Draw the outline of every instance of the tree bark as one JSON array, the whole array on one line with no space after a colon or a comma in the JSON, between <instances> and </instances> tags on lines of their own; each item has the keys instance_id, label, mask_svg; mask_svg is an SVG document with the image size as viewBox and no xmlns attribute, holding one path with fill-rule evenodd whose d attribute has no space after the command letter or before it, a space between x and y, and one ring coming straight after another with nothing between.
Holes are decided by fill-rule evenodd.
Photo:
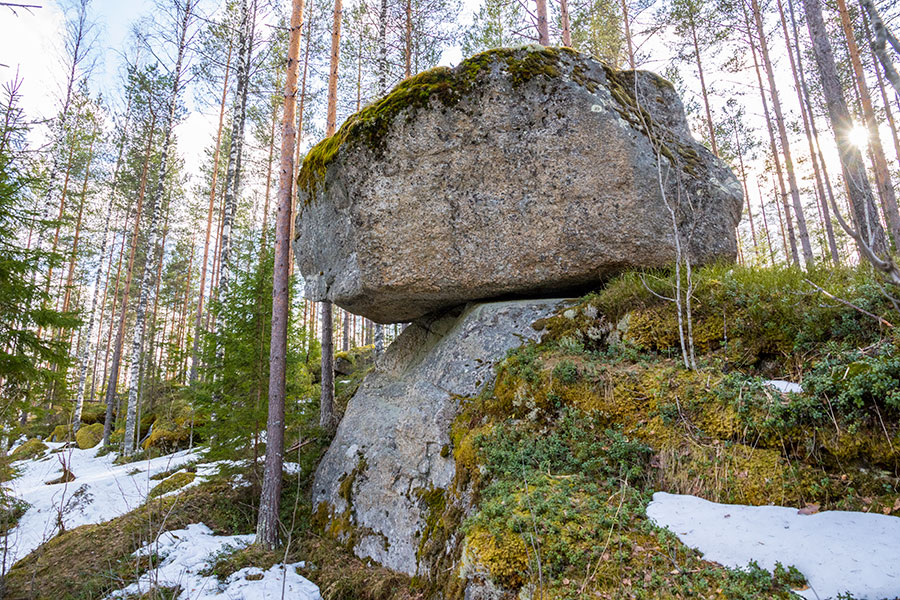
<instances>
[{"instance_id":1,"label":"tree bark","mask_svg":"<svg viewBox=\"0 0 900 600\"><path fill-rule=\"evenodd\" d=\"M691 14L690 21L690 28L694 50L694 54L700 82L701 86L701 91L704 104L708 131L710 138L711 147L713 154L717 157L719 156L714 125L713 122L706 83L701 58L699 42L693 17Z\"/></svg>"},{"instance_id":2,"label":"tree bark","mask_svg":"<svg viewBox=\"0 0 900 600\"><path fill-rule=\"evenodd\" d=\"M267 549L272 549L278 544L278 522L283 470L287 337L290 312L289 265L291 261L291 235L294 147L296 143L295 114L301 29L303 17L303 0L294 0L290 22L291 30L287 60L282 129L281 162L277 203L273 289L273 305L270 350L269 402L265 466L257 527L256 543Z\"/></svg>"},{"instance_id":3,"label":"tree bark","mask_svg":"<svg viewBox=\"0 0 900 600\"><path fill-rule=\"evenodd\" d=\"M196 316L195 333L192 345L192 355L189 382L194 383L198 378L199 342L202 330L204 299L211 233L214 213L222 134L223 130L226 99L227 95L232 45L230 41L227 56L220 107L219 119L211 180L206 232L200 278L199 298Z\"/></svg>"},{"instance_id":4,"label":"tree bark","mask_svg":"<svg viewBox=\"0 0 900 600\"><path fill-rule=\"evenodd\" d=\"M820 5L818 0L803 0L811 40L826 103L828 117L835 135L843 174L850 198L855 225L861 244L866 246L879 258L887 255L887 245L884 232L879 221L861 152L848 140L846 134L852 127L852 121L838 76L832 48L828 39Z\"/></svg>"},{"instance_id":5,"label":"tree bark","mask_svg":"<svg viewBox=\"0 0 900 600\"><path fill-rule=\"evenodd\" d=\"M164 126L164 137L157 180L152 200L153 208L149 225L149 235L147 256L141 280L135 324L132 339L131 381L130 381L123 452L127 457L134 453L135 439L136 414L138 403L139 372L142 355L142 345L146 323L146 307L149 299L150 285L157 244L158 224L163 202L163 195L168 167L170 146L175 121L178 97L181 85L181 72L187 45L188 33L195 0L185 0L184 5L178 4L179 15L181 19L179 36L178 50L169 98L168 114Z\"/></svg>"},{"instance_id":6,"label":"tree bark","mask_svg":"<svg viewBox=\"0 0 900 600\"><path fill-rule=\"evenodd\" d=\"M322 302L321 384L320 403L320 425L327 430L333 430L337 425L334 410L334 372L332 312L331 304L327 302ZM328 106L325 136L329 137L334 134L336 126L337 89L340 47L340 34L342 11L342 0L335 0L331 53L331 60L328 85Z\"/></svg>"},{"instance_id":7,"label":"tree bark","mask_svg":"<svg viewBox=\"0 0 900 600\"><path fill-rule=\"evenodd\" d=\"M566 47L572 47L570 21L568 6L568 0L560 0L560 12L562 31L561 35L562 39L562 45Z\"/></svg>"},{"instance_id":8,"label":"tree bark","mask_svg":"<svg viewBox=\"0 0 900 600\"><path fill-rule=\"evenodd\" d=\"M138 197L134 226L129 253L129 258L124 291L123 292L121 309L106 393L106 411L105 415L103 445L109 445L113 422L113 411L116 404L116 398L121 358L123 350L128 303L133 276L136 251L139 237L143 203L145 196L156 120L154 114L151 118L141 177L140 190Z\"/></svg>"},{"instance_id":9,"label":"tree bark","mask_svg":"<svg viewBox=\"0 0 900 600\"><path fill-rule=\"evenodd\" d=\"M767 130L769 137L771 151L780 189L780 196L776 193L776 202L780 199L783 203L783 208L787 214L787 236L785 240L786 257L788 262L800 263L793 226L790 216L781 162L779 158L778 149L770 115L760 68L752 33L749 17L746 11L746 5L742 3L747 31L747 40L750 47L762 103ZM788 239L790 243L790 253L786 252ZM782 223L782 233L784 238L784 223Z\"/></svg>"},{"instance_id":10,"label":"tree bark","mask_svg":"<svg viewBox=\"0 0 900 600\"><path fill-rule=\"evenodd\" d=\"M789 6L794 38L794 44L792 48L783 9L782 0L778 0L778 6L780 15L793 77L801 111L801 116L809 148L818 197L818 203L820 208L828 246L832 261L836 265L840 264L840 259L832 226L825 187L823 180L823 170L820 166L816 149L814 115L811 109L808 92L803 71L802 57L793 6ZM796 63L794 56L796 50Z\"/></svg>"},{"instance_id":11,"label":"tree bark","mask_svg":"<svg viewBox=\"0 0 900 600\"><path fill-rule=\"evenodd\" d=\"M256 2L249 4L247 0L242 0L241 7L242 15L239 50L239 64L236 82L237 86L232 114L231 144L226 172L224 207L220 247L219 270L216 298L223 303L228 293L230 282L230 258L232 242L232 232L241 182L243 147L249 89L249 78L253 39L253 22L255 18ZM216 352L216 365L222 366L224 348L217 343ZM220 309L216 319L218 332L223 329L224 315Z\"/></svg>"},{"instance_id":12,"label":"tree bark","mask_svg":"<svg viewBox=\"0 0 900 600\"><path fill-rule=\"evenodd\" d=\"M895 193L890 179L890 175L882 144L869 89L865 79L865 75L848 9L845 0L837 0L842 26L847 44L868 133L868 139L873 158L873 162L876 184L883 202L883 208L895 247L900 247L900 211Z\"/></svg>"},{"instance_id":13,"label":"tree bark","mask_svg":"<svg viewBox=\"0 0 900 600\"><path fill-rule=\"evenodd\" d=\"M537 19L536 26L538 34L538 41L541 46L550 46L548 12L546 0L536 0L536 13Z\"/></svg>"},{"instance_id":14,"label":"tree bark","mask_svg":"<svg viewBox=\"0 0 900 600\"><path fill-rule=\"evenodd\" d=\"M768 79L774 114L781 143L781 148L784 158L784 165L788 177L789 191L792 201L795 218L806 268L810 268L814 263L814 258L800 196L792 159L790 147L774 76L774 70L770 58L761 15L757 0L751 0L754 18L760 43L760 50Z\"/></svg>"}]
</instances>

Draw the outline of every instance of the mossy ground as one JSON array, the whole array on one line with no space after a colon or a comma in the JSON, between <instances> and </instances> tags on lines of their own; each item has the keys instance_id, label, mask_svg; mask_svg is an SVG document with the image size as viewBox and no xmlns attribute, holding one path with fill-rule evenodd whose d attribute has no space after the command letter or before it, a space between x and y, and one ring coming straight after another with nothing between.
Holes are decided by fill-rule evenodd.
<instances>
[{"instance_id":1,"label":"mossy ground","mask_svg":"<svg viewBox=\"0 0 900 600\"><path fill-rule=\"evenodd\" d=\"M163 480L150 491L149 497L153 498L164 495L168 493L179 489L193 482L196 477L196 473L185 471L181 471L173 474Z\"/></svg>"},{"instance_id":2,"label":"mossy ground","mask_svg":"<svg viewBox=\"0 0 900 600\"><path fill-rule=\"evenodd\" d=\"M450 497L475 497L470 517L457 523L465 535L462 552L470 576L480 572L510 592L541 587L548 598L787 598L802 579L785 569L773 576L761 570L731 571L705 561L647 520L644 510L654 491L695 494L713 501L759 505L772 504L895 513L900 507L900 391L900 354L894 329L820 293L809 281L894 324L900 316L869 273L863 270L804 272L790 269L762 270L714 266L699 270L693 303L694 335L699 367L695 372L682 367L675 306L658 296L672 296L670 272L627 273L536 326L546 330L542 340L514 351L500 364L495 384L479 397L465 400L451 436L457 464L457 486ZM804 394L782 394L762 383L768 377L803 382ZM445 578L442 588L458 594L459 585Z\"/></svg>"}]
</instances>

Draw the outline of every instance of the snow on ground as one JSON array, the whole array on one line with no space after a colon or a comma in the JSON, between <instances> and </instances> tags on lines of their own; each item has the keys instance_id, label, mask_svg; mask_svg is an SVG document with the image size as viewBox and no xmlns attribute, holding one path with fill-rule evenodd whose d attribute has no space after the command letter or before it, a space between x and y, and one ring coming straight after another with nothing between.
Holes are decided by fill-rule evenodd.
<instances>
[{"instance_id":1,"label":"snow on ground","mask_svg":"<svg viewBox=\"0 0 900 600\"><path fill-rule=\"evenodd\" d=\"M900 518L861 512L829 511L808 515L799 513L797 509L774 506L751 506L718 504L696 497L658 492L647 508L647 516L659 526L668 528L684 543L701 551L705 559L733 568L746 567L752 560L772 572L777 561L786 567L793 565L806 576L810 589L796 592L808 600L826 600L848 592L860 600L878 600L900 597Z\"/></svg>"},{"instance_id":2,"label":"snow on ground","mask_svg":"<svg viewBox=\"0 0 900 600\"><path fill-rule=\"evenodd\" d=\"M296 573L296 569L304 564L298 563L285 566L275 565L266 571L253 567L241 569L230 576L226 582L220 584L214 575L205 576L200 573L209 569L218 554L242 548L252 543L254 535L215 536L209 528L202 523L189 525L186 529L176 530L164 533L154 542L139 550L136 555L157 554L162 560L158 568L146 573L135 583L112 594L109 598L120 598L139 595L146 592L152 587L180 587L182 591L178 600L232 599L237 600L271 600L288 597L293 600L322 600L317 586Z\"/></svg>"},{"instance_id":3,"label":"snow on ground","mask_svg":"<svg viewBox=\"0 0 900 600\"><path fill-rule=\"evenodd\" d=\"M112 464L117 456L112 453L96 458L97 448L83 450L76 448L66 448L55 454L49 452L40 458L12 463L20 475L5 484L15 496L31 505L7 538L9 549L5 564L7 568L58 533L58 523L60 516L67 530L81 525L105 522L130 511L144 503L150 490L161 481L150 480L151 475L177 468L200 457L199 451L184 451L162 457L120 465ZM62 477L63 464L76 478L70 482L51 485L45 483ZM63 443L46 443L51 451L61 449Z\"/></svg>"},{"instance_id":4,"label":"snow on ground","mask_svg":"<svg viewBox=\"0 0 900 600\"><path fill-rule=\"evenodd\" d=\"M783 393L803 393L802 385L793 382L782 380L766 380L764 384L777 390Z\"/></svg>"}]
</instances>

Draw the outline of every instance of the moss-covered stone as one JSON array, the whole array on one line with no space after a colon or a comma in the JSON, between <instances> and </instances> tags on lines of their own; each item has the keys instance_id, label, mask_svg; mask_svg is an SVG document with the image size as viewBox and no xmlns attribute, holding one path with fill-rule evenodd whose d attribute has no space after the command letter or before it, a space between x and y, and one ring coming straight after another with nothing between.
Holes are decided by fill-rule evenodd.
<instances>
[{"instance_id":1,"label":"moss-covered stone","mask_svg":"<svg viewBox=\"0 0 900 600\"><path fill-rule=\"evenodd\" d=\"M528 550L525 543L519 535L509 532L498 537L483 529L477 528L466 537L466 552L471 553L471 558L475 563L483 565L487 568L492 579L504 587L518 589L526 582L525 578L529 570Z\"/></svg>"},{"instance_id":2,"label":"moss-covered stone","mask_svg":"<svg viewBox=\"0 0 900 600\"><path fill-rule=\"evenodd\" d=\"M36 438L32 438L23 443L14 450L10 456L11 461L25 460L35 458L43 454L48 450L48 446L40 440Z\"/></svg>"},{"instance_id":3,"label":"moss-covered stone","mask_svg":"<svg viewBox=\"0 0 900 600\"><path fill-rule=\"evenodd\" d=\"M49 441L54 442L63 442L70 441L72 437L72 425L57 425L53 430L48 438Z\"/></svg>"},{"instance_id":4,"label":"moss-covered stone","mask_svg":"<svg viewBox=\"0 0 900 600\"><path fill-rule=\"evenodd\" d=\"M194 481L196 477L196 473L185 471L181 471L171 475L159 483L149 492L149 497L154 498L182 488Z\"/></svg>"},{"instance_id":5,"label":"moss-covered stone","mask_svg":"<svg viewBox=\"0 0 900 600\"><path fill-rule=\"evenodd\" d=\"M76 434L76 442L79 448L84 450L95 447L102 441L104 428L103 422L96 422L89 425L85 425L79 428Z\"/></svg>"},{"instance_id":6,"label":"moss-covered stone","mask_svg":"<svg viewBox=\"0 0 900 600\"><path fill-rule=\"evenodd\" d=\"M530 46L523 48L503 48L488 50L463 61L455 68L437 67L404 80L385 96L348 118L334 135L321 141L309 151L302 164L298 177L298 185L306 194L306 202L313 202L324 181L326 169L345 144L361 144L377 155L383 152L386 135L393 120L403 113L410 119L417 109L429 107L433 102L449 107L455 106L467 94L471 93L482 80L483 73L496 67L506 73L515 88L538 78L548 81L564 76L568 71L575 70L574 80L594 93L600 82L588 79L576 62L573 68L563 65L562 61L579 57L578 53L569 48Z\"/></svg>"},{"instance_id":7,"label":"moss-covered stone","mask_svg":"<svg viewBox=\"0 0 900 600\"><path fill-rule=\"evenodd\" d=\"M81 421L84 424L102 423L105 419L106 409L105 403L101 402L86 402L83 406L82 410Z\"/></svg>"}]
</instances>

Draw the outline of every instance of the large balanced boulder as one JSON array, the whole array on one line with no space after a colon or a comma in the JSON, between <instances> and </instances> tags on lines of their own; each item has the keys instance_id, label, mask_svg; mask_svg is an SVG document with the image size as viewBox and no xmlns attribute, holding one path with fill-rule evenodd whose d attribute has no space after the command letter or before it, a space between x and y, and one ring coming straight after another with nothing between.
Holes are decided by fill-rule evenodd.
<instances>
[{"instance_id":1,"label":"large balanced boulder","mask_svg":"<svg viewBox=\"0 0 900 600\"><path fill-rule=\"evenodd\" d=\"M391 344L350 401L334 439L316 471L312 493L318 526L328 533L349 544L357 555L372 559L392 569L412 575L426 573L432 567L421 552L435 518L439 516L456 473L450 430L462 398L478 395L494 378L494 361L502 359L508 351L540 336L536 322L555 313L561 300L522 300L475 305L416 320Z\"/></svg>"},{"instance_id":2,"label":"large balanced boulder","mask_svg":"<svg viewBox=\"0 0 900 600\"><path fill-rule=\"evenodd\" d=\"M401 82L393 92L351 117L338 132L309 151L300 171L296 255L309 298L328 301L379 322L409 321L428 313L478 299L559 295L593 285L624 268L664 266L675 262L676 228L686 256L696 264L735 257L742 188L727 166L691 137L681 101L672 85L651 72L616 71L588 57L564 48L525 47L487 51L452 68L437 68Z\"/></svg>"}]
</instances>

